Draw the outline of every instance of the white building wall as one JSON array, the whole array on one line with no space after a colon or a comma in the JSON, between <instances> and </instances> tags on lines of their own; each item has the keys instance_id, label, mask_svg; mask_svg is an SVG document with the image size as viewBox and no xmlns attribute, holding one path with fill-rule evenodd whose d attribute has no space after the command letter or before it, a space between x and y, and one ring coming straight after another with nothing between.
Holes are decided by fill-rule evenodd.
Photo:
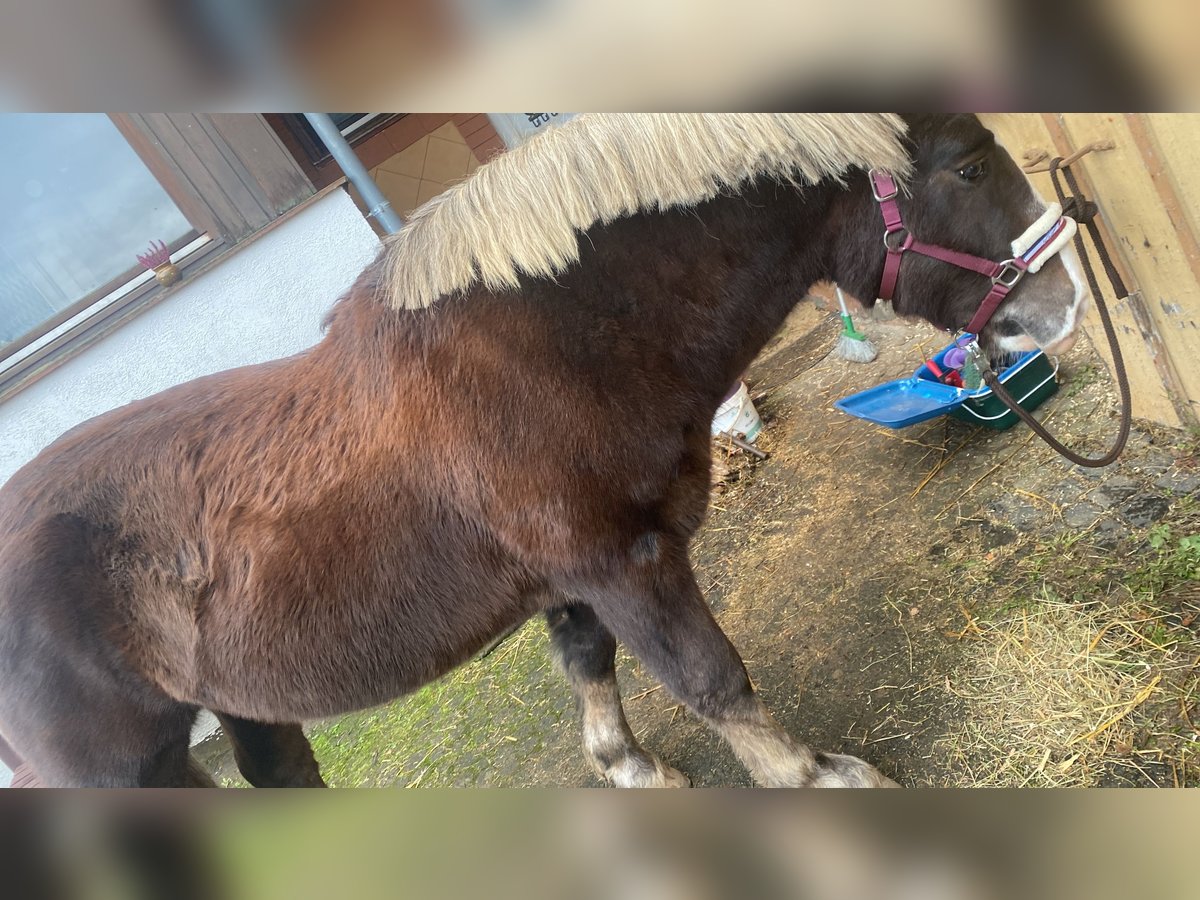
<instances>
[{"instance_id":1,"label":"white building wall","mask_svg":"<svg viewBox=\"0 0 1200 900\"><path fill-rule=\"evenodd\" d=\"M0 405L0 484L67 429L101 413L201 375L293 354L319 340L323 316L379 250L378 238L344 190L335 190L236 252L210 270L191 279L165 299ZM0 762L0 785L7 785L10 775Z\"/></svg>"}]
</instances>

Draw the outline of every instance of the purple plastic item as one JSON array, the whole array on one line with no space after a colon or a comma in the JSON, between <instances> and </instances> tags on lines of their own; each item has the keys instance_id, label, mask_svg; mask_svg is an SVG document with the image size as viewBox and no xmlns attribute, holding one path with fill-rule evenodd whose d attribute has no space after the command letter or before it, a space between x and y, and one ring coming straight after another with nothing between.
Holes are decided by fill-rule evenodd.
<instances>
[{"instance_id":1,"label":"purple plastic item","mask_svg":"<svg viewBox=\"0 0 1200 900\"><path fill-rule=\"evenodd\" d=\"M946 351L943 358L943 364L947 367L954 369L962 369L966 360L966 354L965 345L969 344L974 339L974 335L968 334L964 334L956 340L954 346Z\"/></svg>"},{"instance_id":2,"label":"purple plastic item","mask_svg":"<svg viewBox=\"0 0 1200 900\"><path fill-rule=\"evenodd\" d=\"M965 363L966 357L966 351L956 345L945 353L944 360L945 366L954 369L961 369Z\"/></svg>"}]
</instances>

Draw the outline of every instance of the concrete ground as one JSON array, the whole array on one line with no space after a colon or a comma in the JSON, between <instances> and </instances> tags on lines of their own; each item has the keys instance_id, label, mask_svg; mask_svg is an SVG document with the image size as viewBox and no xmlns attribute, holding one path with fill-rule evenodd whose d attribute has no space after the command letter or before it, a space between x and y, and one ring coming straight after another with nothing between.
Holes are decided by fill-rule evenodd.
<instances>
[{"instance_id":1,"label":"concrete ground","mask_svg":"<svg viewBox=\"0 0 1200 900\"><path fill-rule=\"evenodd\" d=\"M1200 557L1200 444L1196 436L1136 424L1123 459L1105 470L1081 470L1058 457L1022 426L996 433L945 418L893 432L850 418L831 408L834 399L914 370L920 345L932 352L945 340L928 326L868 319L860 323L882 352L872 364L851 364L828 355L839 331L836 316L803 303L756 362L747 379L766 424L758 445L771 456L759 463L736 451L718 453L724 476L693 550L700 581L719 620L741 652L764 699L793 734L818 748L862 755L906 785L1194 784L1200 776L1195 760L1197 679ZM578 730L568 689L549 663L543 624L534 621L494 652L406 699L309 727L314 747L330 785L460 786L597 785L578 749ZM746 785L749 779L729 751L624 654L619 669L629 720L641 740L701 785ZM1093 348L1084 339L1062 362L1062 389L1037 413L1072 446L1098 454L1116 432L1114 392ZM198 747L200 758L228 785L242 784L220 734Z\"/></svg>"}]
</instances>

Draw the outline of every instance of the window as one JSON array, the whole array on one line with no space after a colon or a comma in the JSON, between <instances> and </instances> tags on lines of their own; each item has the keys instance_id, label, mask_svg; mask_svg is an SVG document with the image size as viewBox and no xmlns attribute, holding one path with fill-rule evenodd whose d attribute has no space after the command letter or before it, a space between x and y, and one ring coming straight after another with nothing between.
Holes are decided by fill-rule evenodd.
<instances>
[{"instance_id":1,"label":"window","mask_svg":"<svg viewBox=\"0 0 1200 900\"><path fill-rule=\"evenodd\" d=\"M161 287L136 259L153 241L164 241L182 272L184 282L266 228L315 192L314 185L262 115L254 114L113 114L31 115L0 115L0 272L0 400L47 373L174 289Z\"/></svg>"},{"instance_id":2,"label":"window","mask_svg":"<svg viewBox=\"0 0 1200 900\"><path fill-rule=\"evenodd\" d=\"M21 114L0 116L0 156L6 163L0 174L0 330L0 357L12 344L52 325L61 315L134 279L143 271L135 257L154 240L162 240L175 251L196 237L197 232L105 114Z\"/></svg>"}]
</instances>

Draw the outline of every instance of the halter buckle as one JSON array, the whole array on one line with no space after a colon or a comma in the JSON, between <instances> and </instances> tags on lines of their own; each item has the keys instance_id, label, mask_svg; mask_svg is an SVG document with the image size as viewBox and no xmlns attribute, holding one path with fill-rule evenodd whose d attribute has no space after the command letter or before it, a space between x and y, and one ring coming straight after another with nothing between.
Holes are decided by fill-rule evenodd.
<instances>
[{"instance_id":1,"label":"halter buckle","mask_svg":"<svg viewBox=\"0 0 1200 900\"><path fill-rule=\"evenodd\" d=\"M894 199L899 195L899 189L894 180L888 173L878 169L872 169L869 173L869 180L874 198L877 202L883 202ZM889 193L881 195L879 191L879 182L890 183L891 188Z\"/></svg>"},{"instance_id":2,"label":"halter buckle","mask_svg":"<svg viewBox=\"0 0 1200 900\"><path fill-rule=\"evenodd\" d=\"M1025 268L1016 264L1015 260L1011 259L1001 262L1001 270L991 278L992 285L1000 285L1010 289L1016 285L1019 281L1025 272Z\"/></svg>"}]
</instances>

